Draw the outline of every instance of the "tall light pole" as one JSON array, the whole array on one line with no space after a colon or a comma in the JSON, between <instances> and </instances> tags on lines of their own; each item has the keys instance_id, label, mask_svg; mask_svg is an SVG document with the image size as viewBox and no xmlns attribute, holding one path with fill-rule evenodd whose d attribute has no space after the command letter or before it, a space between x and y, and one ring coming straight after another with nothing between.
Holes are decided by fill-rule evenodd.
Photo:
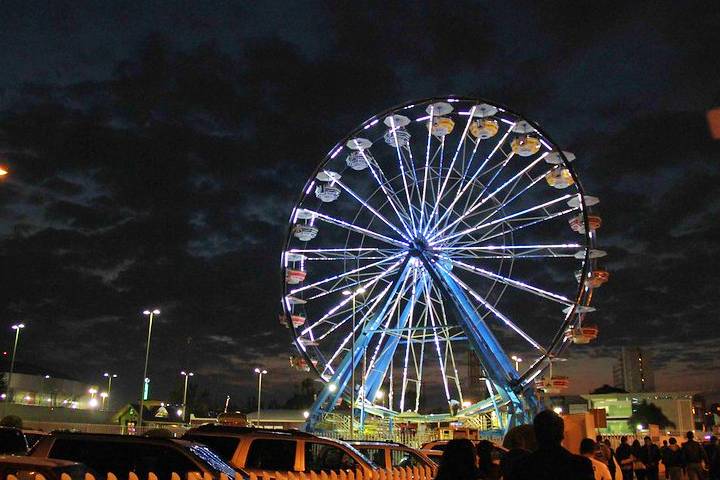
<instances>
[{"instance_id":1,"label":"tall light pole","mask_svg":"<svg viewBox=\"0 0 720 480\"><path fill-rule=\"evenodd\" d=\"M20 332L26 325L22 323L12 325L11 329L15 330L15 337L11 360L10 371L9 370L7 390L6 401L10 401L13 395L12 388L12 375L13 377L15 358L19 340Z\"/></svg>"},{"instance_id":2,"label":"tall light pole","mask_svg":"<svg viewBox=\"0 0 720 480\"><path fill-rule=\"evenodd\" d=\"M107 403L108 408L109 406L109 400L111 392L112 382L113 378L117 378L118 376L119 375L113 373L105 372L103 376L108 379L108 383L106 395ZM105 409L105 405L103 405L103 409Z\"/></svg>"},{"instance_id":3,"label":"tall light pole","mask_svg":"<svg viewBox=\"0 0 720 480\"><path fill-rule=\"evenodd\" d=\"M181 375L185 377L184 383L184 387L182 407L182 411L183 423L187 423L186 419L187 417L187 404L186 406L187 398L187 394L189 377L194 376L194 372L189 372L181 371Z\"/></svg>"},{"instance_id":4,"label":"tall light pole","mask_svg":"<svg viewBox=\"0 0 720 480\"><path fill-rule=\"evenodd\" d=\"M258 374L258 397L257 416L256 420L259 426L260 419L261 401L262 376L269 372L265 369L257 368L257 366L254 370L255 373Z\"/></svg>"},{"instance_id":5,"label":"tall light pole","mask_svg":"<svg viewBox=\"0 0 720 480\"><path fill-rule=\"evenodd\" d=\"M519 373L519 364L524 360L518 356L514 355L510 357L515 363L515 368Z\"/></svg>"},{"instance_id":6,"label":"tall light pole","mask_svg":"<svg viewBox=\"0 0 720 480\"><path fill-rule=\"evenodd\" d=\"M156 308L157 309L143 311L144 316L149 316L149 326L148 331L144 369L140 399L140 407L139 412L138 427L142 427L143 422L144 400L144 396L146 385L148 362L152 329L154 316L161 314L160 310Z\"/></svg>"},{"instance_id":7,"label":"tall light pole","mask_svg":"<svg viewBox=\"0 0 720 480\"><path fill-rule=\"evenodd\" d=\"M352 304L351 349L351 389L350 393L351 397L350 404L350 439L354 439L354 417L355 395L355 339L356 317L356 296L366 292L364 287L360 287L353 292L345 289L342 294L347 296L351 296ZM364 371L361 380L364 388ZM364 401L363 403L363 410L364 408Z\"/></svg>"}]
</instances>

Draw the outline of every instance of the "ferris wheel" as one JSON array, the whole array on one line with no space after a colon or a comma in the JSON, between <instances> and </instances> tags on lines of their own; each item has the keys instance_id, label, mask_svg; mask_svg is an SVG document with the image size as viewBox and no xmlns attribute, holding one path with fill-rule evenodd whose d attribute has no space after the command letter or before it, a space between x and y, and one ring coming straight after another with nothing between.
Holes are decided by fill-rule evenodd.
<instances>
[{"instance_id":1,"label":"ferris wheel","mask_svg":"<svg viewBox=\"0 0 720 480\"><path fill-rule=\"evenodd\" d=\"M310 429L327 413L345 400L361 412L391 417L405 412L468 415L494 410L507 427L527 421L539 407L536 391L553 392L568 386L565 376L542 376L570 343L587 343L597 336L598 328L586 322L593 290L608 280L608 273L596 265L605 252L595 249L595 233L602 221L593 210L599 199L585 195L572 166L574 155L558 148L536 124L499 105L475 98L447 97L410 102L377 115L358 126L331 150L307 181L290 217L288 236L281 260L283 271L283 314L279 320L290 330L300 356L290 358L295 367L316 373L324 384L305 426ZM465 364L468 357L479 360L487 390L486 399L468 398L469 387L480 378L469 378ZM523 367L511 359L512 352L526 352Z\"/></svg>"}]
</instances>

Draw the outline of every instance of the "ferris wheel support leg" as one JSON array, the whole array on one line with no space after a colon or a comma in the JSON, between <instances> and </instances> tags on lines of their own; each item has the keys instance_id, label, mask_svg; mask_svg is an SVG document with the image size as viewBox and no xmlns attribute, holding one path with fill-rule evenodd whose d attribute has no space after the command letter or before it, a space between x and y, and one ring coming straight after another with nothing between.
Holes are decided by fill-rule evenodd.
<instances>
[{"instance_id":1,"label":"ferris wheel support leg","mask_svg":"<svg viewBox=\"0 0 720 480\"><path fill-rule=\"evenodd\" d=\"M508 408L509 419L506 424L508 428L521 423L527 423L528 415L538 408L533 390L520 387L519 374L514 368L505 352L487 324L477 314L469 299L462 288L443 267L439 265L431 255L423 251L419 256L429 274L441 292L452 304L458 314L458 321L466 333L470 344L477 355L490 380L496 385L499 395Z\"/></svg>"},{"instance_id":2,"label":"ferris wheel support leg","mask_svg":"<svg viewBox=\"0 0 720 480\"><path fill-rule=\"evenodd\" d=\"M355 339L355 352L347 352L331 379L325 385L323 389L318 395L310 410L309 415L304 426L304 431L313 431L323 415L332 411L345 392L352 375L352 371L357 368L363 357L362 353L367 347L386 315L392 304L392 300L398 293L409 270L409 264L406 258L401 274L396 280L387 301L382 308L369 322L368 326L362 330L362 334Z\"/></svg>"}]
</instances>

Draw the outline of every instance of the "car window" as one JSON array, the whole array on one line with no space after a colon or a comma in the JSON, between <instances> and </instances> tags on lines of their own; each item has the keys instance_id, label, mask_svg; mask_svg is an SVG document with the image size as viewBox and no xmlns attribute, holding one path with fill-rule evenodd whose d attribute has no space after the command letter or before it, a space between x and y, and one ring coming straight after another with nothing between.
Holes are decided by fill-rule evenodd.
<instances>
[{"instance_id":1,"label":"car window","mask_svg":"<svg viewBox=\"0 0 720 480\"><path fill-rule=\"evenodd\" d=\"M108 472L115 474L118 478L127 477L129 472L133 472L142 478L151 472L157 475L159 479L169 479L174 471L182 476L188 472L201 471L197 465L179 451L166 446L129 442L96 441L80 438L74 439L60 438L55 440L49 454L50 458L66 459L83 463L88 466L92 473L101 476L106 476Z\"/></svg>"},{"instance_id":2,"label":"car window","mask_svg":"<svg viewBox=\"0 0 720 480\"><path fill-rule=\"evenodd\" d=\"M105 476L109 472L114 473L118 478L127 476L132 469L130 465L130 460L127 455L128 450L112 444L79 438L56 438L53 443L48 455L50 458L70 460L85 464L91 471L97 475Z\"/></svg>"},{"instance_id":3,"label":"car window","mask_svg":"<svg viewBox=\"0 0 720 480\"><path fill-rule=\"evenodd\" d=\"M231 461L234 455L240 440L239 438L217 436L211 435L206 435L193 434L189 435L185 435L183 438L201 443L209 447L221 458L226 461Z\"/></svg>"},{"instance_id":4,"label":"car window","mask_svg":"<svg viewBox=\"0 0 720 480\"><path fill-rule=\"evenodd\" d=\"M360 451L363 455L369 459L375 464L381 468L386 468L385 450L381 448L376 448L359 446L355 445L356 449Z\"/></svg>"},{"instance_id":5,"label":"car window","mask_svg":"<svg viewBox=\"0 0 720 480\"><path fill-rule=\"evenodd\" d=\"M392 448L390 452L391 456L391 467L408 467L423 466L426 464L421 457L415 453L410 451L398 450L394 450Z\"/></svg>"},{"instance_id":6,"label":"car window","mask_svg":"<svg viewBox=\"0 0 720 480\"><path fill-rule=\"evenodd\" d=\"M193 444L189 446L190 453L205 465L216 473L226 473L230 478L234 478L236 475L236 470L222 459L211 449L204 445L197 444Z\"/></svg>"},{"instance_id":7,"label":"car window","mask_svg":"<svg viewBox=\"0 0 720 480\"><path fill-rule=\"evenodd\" d=\"M336 471L353 469L357 468L357 464L354 458L347 452L333 445L307 441L305 443L305 470L310 471L323 472Z\"/></svg>"},{"instance_id":8,"label":"car window","mask_svg":"<svg viewBox=\"0 0 720 480\"><path fill-rule=\"evenodd\" d=\"M294 470L296 445L296 442L291 440L269 439L254 439L251 444L245 464L246 468L268 470L287 471Z\"/></svg>"},{"instance_id":9,"label":"car window","mask_svg":"<svg viewBox=\"0 0 720 480\"><path fill-rule=\"evenodd\" d=\"M11 428L0 428L0 453L5 454L26 454L28 447L24 434L21 431Z\"/></svg>"}]
</instances>

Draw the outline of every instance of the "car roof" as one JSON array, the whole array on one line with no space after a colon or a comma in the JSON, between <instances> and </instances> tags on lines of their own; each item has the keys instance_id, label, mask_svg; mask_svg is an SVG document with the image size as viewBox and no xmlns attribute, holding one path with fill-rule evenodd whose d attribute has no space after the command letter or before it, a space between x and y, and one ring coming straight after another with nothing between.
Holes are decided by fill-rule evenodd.
<instances>
[{"instance_id":1,"label":"car roof","mask_svg":"<svg viewBox=\"0 0 720 480\"><path fill-rule=\"evenodd\" d=\"M397 447L410 448L405 445L399 442L390 441L374 440L343 440L346 442L357 447L361 447L366 446L368 447L373 446L393 446Z\"/></svg>"},{"instance_id":2,"label":"car roof","mask_svg":"<svg viewBox=\"0 0 720 480\"><path fill-rule=\"evenodd\" d=\"M56 467L64 467L77 465L81 465L80 463L67 460L38 457L22 456L4 455L0 455L0 463L6 464L7 463L37 466L53 468Z\"/></svg>"},{"instance_id":3,"label":"car roof","mask_svg":"<svg viewBox=\"0 0 720 480\"><path fill-rule=\"evenodd\" d=\"M253 427L228 425L212 423L208 423L193 428L187 431L186 434L198 433L202 433L236 435L262 434L282 436L286 436L291 435L312 438L318 437L310 433L292 429L266 429Z\"/></svg>"},{"instance_id":4,"label":"car roof","mask_svg":"<svg viewBox=\"0 0 720 480\"><path fill-rule=\"evenodd\" d=\"M172 438L152 437L146 437L130 435L96 433L74 432L52 432L39 441L55 438L86 439L101 441L105 440L142 443L147 443L171 445L180 445L185 446L193 443L186 440Z\"/></svg>"}]
</instances>

